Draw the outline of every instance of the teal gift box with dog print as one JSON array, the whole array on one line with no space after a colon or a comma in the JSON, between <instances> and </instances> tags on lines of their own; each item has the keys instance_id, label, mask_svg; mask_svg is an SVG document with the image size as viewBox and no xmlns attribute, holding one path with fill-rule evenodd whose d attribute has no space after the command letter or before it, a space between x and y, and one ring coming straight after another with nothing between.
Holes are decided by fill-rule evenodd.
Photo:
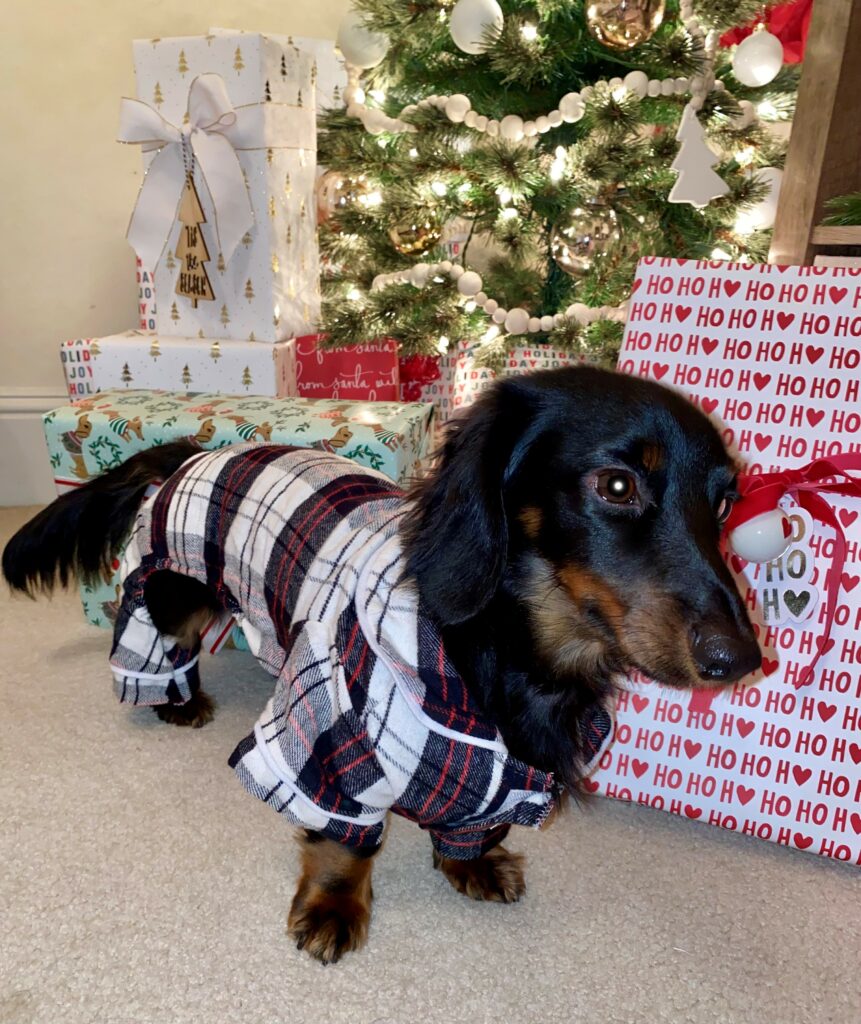
<instances>
[{"instance_id":1,"label":"teal gift box with dog print","mask_svg":"<svg viewBox=\"0 0 861 1024\"><path fill-rule=\"evenodd\" d=\"M404 486L420 475L430 453L433 407L425 403L350 402L331 399L276 398L121 389L105 391L45 413L43 423L55 484L60 494L86 483L89 479L120 464L139 451L186 437L209 449L255 440L316 448L335 453L383 473ZM118 580L109 574L96 586L81 586L86 619L95 625L109 627L115 615L118 596Z\"/></svg>"}]
</instances>

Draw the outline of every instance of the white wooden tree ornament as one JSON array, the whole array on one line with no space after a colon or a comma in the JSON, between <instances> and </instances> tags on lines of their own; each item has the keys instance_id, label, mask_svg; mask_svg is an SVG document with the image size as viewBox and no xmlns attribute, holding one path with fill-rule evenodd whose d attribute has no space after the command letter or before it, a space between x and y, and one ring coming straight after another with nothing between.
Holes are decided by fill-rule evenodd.
<instances>
[{"instance_id":1,"label":"white wooden tree ornament","mask_svg":"<svg viewBox=\"0 0 861 1024\"><path fill-rule=\"evenodd\" d=\"M712 168L719 162L719 158L707 145L702 127L693 104L689 103L684 110L676 138L682 144L670 168L678 173L678 178L668 198L671 203L687 203L699 209L706 207L710 201L728 193L729 187Z\"/></svg>"}]
</instances>

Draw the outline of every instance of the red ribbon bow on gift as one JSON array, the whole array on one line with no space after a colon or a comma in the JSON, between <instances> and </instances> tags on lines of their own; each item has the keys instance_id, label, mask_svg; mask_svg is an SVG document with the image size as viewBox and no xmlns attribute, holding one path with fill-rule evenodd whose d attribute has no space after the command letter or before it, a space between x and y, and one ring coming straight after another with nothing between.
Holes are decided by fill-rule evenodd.
<instances>
[{"instance_id":1,"label":"red ribbon bow on gift","mask_svg":"<svg viewBox=\"0 0 861 1024\"><path fill-rule=\"evenodd\" d=\"M831 527L835 531L834 550L831 569L824 577L826 594L824 630L813 660L800 674L795 683L796 689L813 683L815 666L827 647L834 619L846 554L846 539L842 525L824 495L837 494L861 499L861 478L850 476L850 469L861 473L861 454L844 453L816 460L803 467L772 473L741 475L738 486L740 496L736 509L744 503L745 513L763 513L774 509L783 495L789 495L818 521ZM716 690L695 690L689 706L694 711L707 711ZM735 525L732 513L725 526L728 533Z\"/></svg>"}]
</instances>

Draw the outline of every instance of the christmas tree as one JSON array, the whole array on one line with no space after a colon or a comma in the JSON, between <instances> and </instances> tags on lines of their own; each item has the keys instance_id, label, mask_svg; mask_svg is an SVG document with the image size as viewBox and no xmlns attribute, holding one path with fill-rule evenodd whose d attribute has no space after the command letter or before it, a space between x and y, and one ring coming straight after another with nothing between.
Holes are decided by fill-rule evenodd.
<instances>
[{"instance_id":1,"label":"christmas tree","mask_svg":"<svg viewBox=\"0 0 861 1024\"><path fill-rule=\"evenodd\" d=\"M325 267L322 328L330 345L339 346L385 337L399 340L403 354L444 352L450 338L479 342L479 358L492 364L516 343L546 342L605 363L615 360L637 259L643 255L764 261L770 232L750 229L764 219L744 215L769 199L772 178L758 176L758 168L782 168L785 147L766 123L791 117L798 71L785 66L766 87L744 86L732 76L730 52L718 49L719 33L760 13L761 4L752 0L499 0L359 0L355 0L357 31L338 35L350 75L345 110L331 111L320 119L319 160L331 170L320 180L318 216Z\"/></svg>"}]
</instances>

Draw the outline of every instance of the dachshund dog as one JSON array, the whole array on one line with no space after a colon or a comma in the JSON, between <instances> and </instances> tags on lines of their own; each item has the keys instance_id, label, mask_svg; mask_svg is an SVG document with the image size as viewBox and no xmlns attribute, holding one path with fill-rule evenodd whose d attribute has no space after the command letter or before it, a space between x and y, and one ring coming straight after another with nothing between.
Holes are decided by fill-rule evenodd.
<instances>
[{"instance_id":1,"label":"dachshund dog","mask_svg":"<svg viewBox=\"0 0 861 1024\"><path fill-rule=\"evenodd\" d=\"M3 554L3 573L12 587L29 593L80 577L94 577L131 534L123 563L124 585L111 662L120 699L153 705L164 720L199 727L214 710L196 675L200 633L212 616L228 611L239 621L257 658L277 679L275 697L229 760L244 786L300 828L302 871L288 920L296 944L324 963L364 944L370 918L372 860L380 846L389 810L408 816L431 834L434 863L455 888L473 898L512 902L524 893L522 858L499 845L511 824L542 825L564 791L576 793L612 736L611 702L619 679L635 668L665 685L691 689L729 684L758 669L762 658L743 603L718 549L721 528L736 497L734 466L711 422L680 395L654 383L591 368L567 368L500 380L450 426L432 472L405 496L389 480L328 452L253 443L204 453L187 440L149 450L51 504L15 535Z\"/></svg>"}]
</instances>

